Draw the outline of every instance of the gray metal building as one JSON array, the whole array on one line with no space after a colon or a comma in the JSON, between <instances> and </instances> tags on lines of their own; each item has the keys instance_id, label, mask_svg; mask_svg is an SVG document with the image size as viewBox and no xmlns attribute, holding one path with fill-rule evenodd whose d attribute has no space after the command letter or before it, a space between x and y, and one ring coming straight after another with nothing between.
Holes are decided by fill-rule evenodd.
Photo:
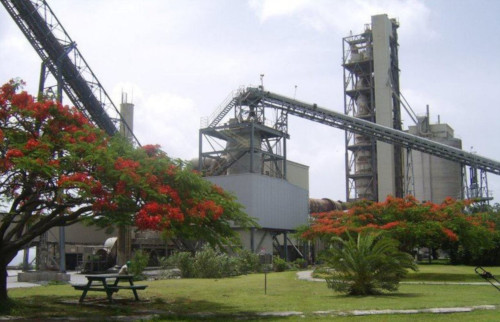
<instances>
[{"instance_id":1,"label":"gray metal building","mask_svg":"<svg viewBox=\"0 0 500 322\"><path fill-rule=\"evenodd\" d=\"M307 223L308 215L308 191L281 179L253 173L239 174L206 178L210 181L233 193L238 197L238 201L245 206L247 213L251 216L257 218L261 231L258 237L255 229L248 232L241 232L243 239L245 248L254 251L260 251L263 249L268 252L272 252L273 248L272 245L273 237L280 233L294 230L299 226Z\"/></svg>"}]
</instances>

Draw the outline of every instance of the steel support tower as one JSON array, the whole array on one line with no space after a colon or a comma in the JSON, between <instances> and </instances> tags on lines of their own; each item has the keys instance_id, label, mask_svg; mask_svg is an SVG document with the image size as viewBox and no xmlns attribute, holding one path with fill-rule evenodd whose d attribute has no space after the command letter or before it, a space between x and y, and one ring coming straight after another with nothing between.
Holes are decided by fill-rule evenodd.
<instances>
[{"instance_id":1,"label":"steel support tower","mask_svg":"<svg viewBox=\"0 0 500 322\"><path fill-rule=\"evenodd\" d=\"M210 119L204 120L205 127L199 130L199 170L206 176L216 176L224 174L249 173L255 173L286 179L286 139L290 137L287 132L288 120L286 111L274 108L270 109L266 102L244 90L239 90L232 93ZM234 112L228 121L222 124L218 124L230 111Z\"/></svg>"},{"instance_id":2,"label":"steel support tower","mask_svg":"<svg viewBox=\"0 0 500 322\"><path fill-rule=\"evenodd\" d=\"M372 25L365 25L365 31L361 34L343 38L344 109L344 114L386 126L398 130L402 130L400 102L397 31L398 23L392 19L388 19L386 15L372 16ZM346 154L345 158L346 174L346 200L351 201L359 199L380 200L389 194L400 197L404 195L403 168L403 153L400 147L376 141L373 137L361 135L347 131L345 135Z\"/></svg>"}]
</instances>

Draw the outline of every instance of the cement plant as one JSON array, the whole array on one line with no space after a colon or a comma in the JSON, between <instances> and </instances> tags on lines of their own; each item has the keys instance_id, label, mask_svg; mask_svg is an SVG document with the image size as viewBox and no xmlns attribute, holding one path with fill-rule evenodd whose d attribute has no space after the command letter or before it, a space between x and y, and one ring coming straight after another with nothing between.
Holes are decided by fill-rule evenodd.
<instances>
[{"instance_id":1,"label":"cement plant","mask_svg":"<svg viewBox=\"0 0 500 322\"><path fill-rule=\"evenodd\" d=\"M487 174L500 175L500 162L462 150L462 141L456 138L451 124L431 123L429 107L424 116L415 113L401 93L398 54L398 21L383 14L370 17L372 21L364 26L351 26L362 33L347 35L342 39L343 53L342 61L344 96L336 98L340 107L343 103L344 112L335 112L326 107L282 95L264 86L238 88L239 84L234 84L235 90L227 89L228 95L209 117L204 118L199 132L191 134L199 137L199 153L189 162L208 180L235 194L250 216L257 218L260 226L246 231L239 229L244 248L256 253L262 252L280 256L289 261L299 258L310 259L314 250L313 245L297 241L292 235L298 226L307 224L311 213L345 208L345 204L362 199L382 201L389 195L400 197L413 194L418 200L439 203L449 196L456 199L477 198L486 203L493 199L488 190ZM46 2L0 0L44 62L40 79L40 90L47 89L46 80L51 73L58 82L58 93L87 115L96 125L112 135L119 132L138 143L133 131L134 107L125 94L118 108L110 99L104 88ZM30 245L37 248L36 259L38 269L63 272L67 270L98 271L117 265L123 265L137 249L149 250L153 260L170 254L176 249L154 232L136 232L131 229L120 229L118 234L110 234L77 224L44 234ZM330 126L345 132L345 199L337 201L327 199L311 199L309 195L309 165L295 162L287 157L288 119L294 117L310 120L311 127ZM408 115L413 123L406 130L402 124L402 114ZM34 260L27 253L25 262Z\"/></svg>"}]
</instances>

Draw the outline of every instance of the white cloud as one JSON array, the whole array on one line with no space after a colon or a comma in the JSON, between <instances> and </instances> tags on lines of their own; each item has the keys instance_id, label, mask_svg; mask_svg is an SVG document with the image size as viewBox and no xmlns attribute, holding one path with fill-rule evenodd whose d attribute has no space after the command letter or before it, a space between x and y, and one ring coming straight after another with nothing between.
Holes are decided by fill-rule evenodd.
<instances>
[{"instance_id":1,"label":"white cloud","mask_svg":"<svg viewBox=\"0 0 500 322\"><path fill-rule=\"evenodd\" d=\"M403 21L402 32L412 36L417 36L434 37L436 33L428 28L428 24L431 12L422 0L402 0L398 1L390 0L357 0L343 1L339 0L335 1L327 0L296 0L292 1L280 0L250 0L250 6L260 18L262 23L274 18L290 16L298 19L304 24L319 31L323 31L334 30L346 36L352 29L355 34L361 32L362 25L369 23L371 15L386 14L390 17ZM353 28L357 28L360 30L353 30Z\"/></svg>"},{"instance_id":2,"label":"white cloud","mask_svg":"<svg viewBox=\"0 0 500 322\"><path fill-rule=\"evenodd\" d=\"M429 103L433 122L440 113L442 122L448 122L464 140L464 146L474 145L480 155L500 160L495 108L498 64L495 55L499 51L498 20L493 19L499 5L492 1L483 1L480 7L473 2L413 0L255 0L242 1L222 0L150 0L146 1L134 0L49 0L50 5L115 103L119 104L122 89L135 104L135 133L142 144L160 144L169 155L186 159L198 156L199 117L209 115L230 91L242 85L259 84L259 74L265 74L264 85L267 90L289 96L295 96L294 86L298 85L297 98L339 112L343 111L342 37L362 32L371 15L386 13L400 22L399 30L401 81L402 91L417 113L422 114ZM292 138L287 144L290 159L310 165L311 193L315 197L345 198L343 131L291 119L289 128ZM40 69L40 59L6 11L0 8L0 77L4 82L13 77L20 77L27 81L27 90L36 93ZM469 24L462 24L472 16L479 17ZM500 180L499 176L491 176L490 184ZM439 42L432 38L440 35Z\"/></svg>"},{"instance_id":3,"label":"white cloud","mask_svg":"<svg viewBox=\"0 0 500 322\"><path fill-rule=\"evenodd\" d=\"M259 11L261 21L264 21L275 16L288 15L294 14L298 11L307 7L310 0L252 0L249 2L252 9Z\"/></svg>"},{"instance_id":4,"label":"white cloud","mask_svg":"<svg viewBox=\"0 0 500 322\"><path fill-rule=\"evenodd\" d=\"M189 159L196 155L198 150L197 132L199 128L200 116L199 112L193 100L170 93L166 92L152 94L144 98L141 103L135 107L134 132L142 144L160 144L163 150L175 158Z\"/></svg>"}]
</instances>

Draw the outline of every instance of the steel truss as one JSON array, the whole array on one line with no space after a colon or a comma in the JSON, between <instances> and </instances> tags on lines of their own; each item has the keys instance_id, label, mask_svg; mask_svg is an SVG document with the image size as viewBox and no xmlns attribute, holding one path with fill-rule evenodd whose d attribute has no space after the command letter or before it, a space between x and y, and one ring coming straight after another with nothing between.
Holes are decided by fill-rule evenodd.
<instances>
[{"instance_id":1,"label":"steel truss","mask_svg":"<svg viewBox=\"0 0 500 322\"><path fill-rule=\"evenodd\" d=\"M115 124L118 120L132 135L134 143L141 145L99 81L64 28L45 0L0 0L3 5L41 58L43 66L49 70L75 106L83 113L97 126L110 135L117 133L119 126ZM42 88L46 76L42 67L41 84Z\"/></svg>"},{"instance_id":2,"label":"steel truss","mask_svg":"<svg viewBox=\"0 0 500 322\"><path fill-rule=\"evenodd\" d=\"M246 168L241 171L252 173L258 173L279 178L286 178L286 152L287 126L288 122L287 113L276 109L273 116L271 111L267 111L268 117L266 113L267 105L257 97L250 96L246 90L240 90L232 93L225 101L227 105L218 107L219 112L203 122L209 125L199 131L199 170L206 176L215 176L227 173L228 169L240 162ZM231 110L235 111L229 122L222 125L218 124ZM210 147L209 151L205 151L203 147Z\"/></svg>"},{"instance_id":3,"label":"steel truss","mask_svg":"<svg viewBox=\"0 0 500 322\"><path fill-rule=\"evenodd\" d=\"M294 99L257 88L249 87L239 95L239 99L256 104L260 104L266 108L270 108L281 111L287 115L291 115L299 117L339 129L373 138L380 141L399 146L408 150L415 150L465 165L487 172L500 175L500 162L481 156L475 153L470 153L463 150L395 129L387 127L365 120L329 110L318 106L314 104L305 103ZM201 132L210 131L210 129L201 129ZM200 154L203 148L200 144ZM212 127L211 130L217 130ZM286 160L286 152L284 157Z\"/></svg>"},{"instance_id":4,"label":"steel truss","mask_svg":"<svg viewBox=\"0 0 500 322\"><path fill-rule=\"evenodd\" d=\"M364 119L376 123L375 112L374 67L372 49L372 34L368 28L363 34L343 38L343 53L344 101L344 114L353 117ZM374 200L378 197L377 163L377 149L376 140L370 136L356 135L352 132L345 131L345 145L346 149L345 160L346 182L346 201L364 198Z\"/></svg>"}]
</instances>

